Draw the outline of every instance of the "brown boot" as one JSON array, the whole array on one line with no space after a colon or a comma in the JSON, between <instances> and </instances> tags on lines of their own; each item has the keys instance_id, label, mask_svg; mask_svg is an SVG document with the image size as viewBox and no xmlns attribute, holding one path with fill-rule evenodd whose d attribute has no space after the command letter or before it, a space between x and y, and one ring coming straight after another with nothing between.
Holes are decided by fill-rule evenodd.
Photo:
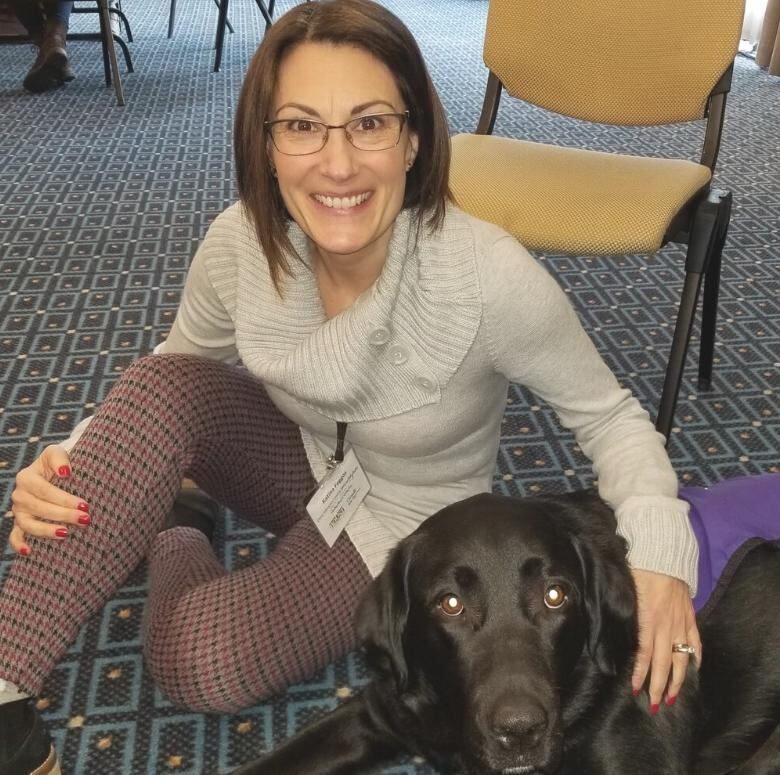
<instances>
[{"instance_id":1,"label":"brown boot","mask_svg":"<svg viewBox=\"0 0 780 775\"><path fill-rule=\"evenodd\" d=\"M66 48L66 42L67 26L60 21L49 17L45 24L38 55L23 83L24 88L33 93L39 93L60 86L63 82L73 79L73 73L69 66Z\"/></svg>"}]
</instances>

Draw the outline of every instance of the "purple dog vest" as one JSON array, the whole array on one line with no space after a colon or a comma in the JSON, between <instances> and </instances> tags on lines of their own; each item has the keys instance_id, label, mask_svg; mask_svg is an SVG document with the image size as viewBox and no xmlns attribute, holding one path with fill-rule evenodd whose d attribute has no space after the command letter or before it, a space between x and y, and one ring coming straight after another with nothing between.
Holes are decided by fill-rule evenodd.
<instances>
[{"instance_id":1,"label":"purple dog vest","mask_svg":"<svg viewBox=\"0 0 780 775\"><path fill-rule=\"evenodd\" d=\"M690 504L690 520L699 545L698 588L693 607L698 611L708 603L714 591L724 589L740 562L751 548L764 541L780 538L780 474L766 474L758 476L747 476L724 481L710 487L682 487L678 496Z\"/></svg>"}]
</instances>

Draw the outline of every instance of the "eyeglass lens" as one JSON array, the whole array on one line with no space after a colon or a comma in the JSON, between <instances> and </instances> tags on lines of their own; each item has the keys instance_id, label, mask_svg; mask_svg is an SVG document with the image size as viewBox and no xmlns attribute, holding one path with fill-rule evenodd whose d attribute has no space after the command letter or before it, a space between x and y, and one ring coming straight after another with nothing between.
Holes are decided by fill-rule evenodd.
<instances>
[{"instance_id":1,"label":"eyeglass lens","mask_svg":"<svg viewBox=\"0 0 780 775\"><path fill-rule=\"evenodd\" d=\"M375 114L356 118L345 124L330 129L344 129L348 140L355 148L362 150L386 150L398 144L405 117L403 114ZM308 119L292 119L273 122L270 126L274 144L280 152L292 155L302 155L316 152L324 147L330 130L326 124Z\"/></svg>"}]
</instances>

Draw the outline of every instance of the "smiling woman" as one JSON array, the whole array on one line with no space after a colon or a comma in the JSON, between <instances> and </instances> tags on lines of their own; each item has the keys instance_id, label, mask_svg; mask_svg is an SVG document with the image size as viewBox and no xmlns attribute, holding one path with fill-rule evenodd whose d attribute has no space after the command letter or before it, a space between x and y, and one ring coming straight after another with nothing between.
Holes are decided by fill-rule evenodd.
<instances>
[{"instance_id":1,"label":"smiling woman","mask_svg":"<svg viewBox=\"0 0 780 775\"><path fill-rule=\"evenodd\" d=\"M235 120L234 143L240 200L215 219L192 262L173 328L152 355L127 368L94 417L17 474L10 545L20 554L0 592L0 770L6 775L28 775L36 758L51 751L33 703L17 694L35 695L88 616L100 608L142 558L148 555L151 581L144 645L150 671L177 705L204 711L236 711L297 683L355 645L352 614L371 577L379 574L391 549L432 514L460 499L491 490L509 382L523 384L552 405L598 472L599 494L614 508L639 590L644 655L653 659L648 699L657 712L664 692L672 701L683 679L690 654L671 650L675 642L700 648L690 598L695 586L696 545L664 446L643 409L603 363L556 282L512 236L457 209L448 195L449 141L444 113L412 34L387 8L370 0L324 0L296 5L269 29L248 70ZM175 498L185 477L238 514L278 536L273 554L235 573L226 573L213 554L208 537L220 512L205 494ZM460 617L462 601L451 594L442 602L442 616ZM550 586L546 607L565 606L567 589Z\"/></svg>"},{"instance_id":2,"label":"smiling woman","mask_svg":"<svg viewBox=\"0 0 780 775\"><path fill-rule=\"evenodd\" d=\"M271 161L275 169L279 191L289 216L297 223L312 243L312 266L317 278L324 307L330 318L351 306L355 299L376 281L384 265L393 225L403 205L407 172L412 168L418 148L418 135L404 124L408 111L391 70L369 52L352 46L310 42L299 44L284 57L270 113L276 120L264 123L272 138Z\"/></svg>"},{"instance_id":3,"label":"smiling woman","mask_svg":"<svg viewBox=\"0 0 780 775\"><path fill-rule=\"evenodd\" d=\"M363 180L354 180L349 167L381 183L376 202L365 208L374 219L375 231L384 223L386 235L390 209L415 208L418 231L425 221L433 227L440 225L449 193L449 139L444 112L415 41L401 21L377 4L343 2L335 4L310 3L280 18L250 64L239 101L234 141L239 189L278 288L290 267L287 259L291 247L286 227L290 215L311 236L292 210L296 180L308 169L305 185L310 185L316 166L322 191L312 189L303 196L323 193L331 198L372 194L372 189L358 190ZM309 119L295 124L296 134L314 131L322 145L304 155L318 153L315 160L283 159L290 151L291 119ZM357 136L378 126L365 124L366 117L383 113L383 142L371 147ZM282 150L277 143L282 131L287 137ZM404 118L395 120L386 114L403 114Z\"/></svg>"}]
</instances>

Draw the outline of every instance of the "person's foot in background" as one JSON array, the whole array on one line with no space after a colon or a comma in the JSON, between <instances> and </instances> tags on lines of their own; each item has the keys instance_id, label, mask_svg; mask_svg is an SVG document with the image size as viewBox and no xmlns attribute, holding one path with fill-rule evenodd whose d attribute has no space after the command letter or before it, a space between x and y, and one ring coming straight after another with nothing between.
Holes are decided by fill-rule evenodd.
<instances>
[{"instance_id":1,"label":"person's foot in background","mask_svg":"<svg viewBox=\"0 0 780 775\"><path fill-rule=\"evenodd\" d=\"M75 76L69 62L66 49L66 39L70 14L72 7L72 0L47 0L41 4L33 0L12 0L11 7L18 19L28 31L33 43L38 49L38 54L23 82L24 89L34 93L40 93L60 86L65 82L73 80Z\"/></svg>"}]
</instances>

